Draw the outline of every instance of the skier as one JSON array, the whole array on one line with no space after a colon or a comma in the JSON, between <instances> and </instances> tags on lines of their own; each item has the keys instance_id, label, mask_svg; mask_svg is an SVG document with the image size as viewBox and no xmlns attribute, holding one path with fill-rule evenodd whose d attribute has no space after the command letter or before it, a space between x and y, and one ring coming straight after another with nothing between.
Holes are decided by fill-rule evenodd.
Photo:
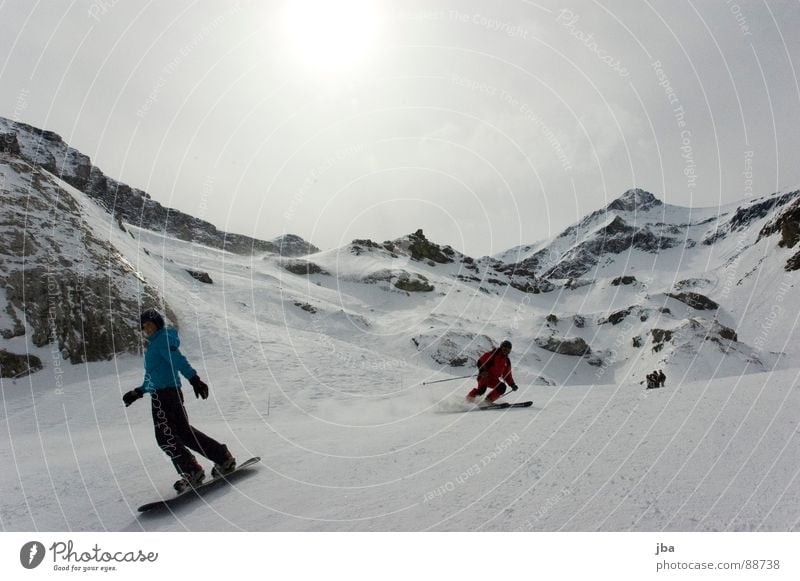
<instances>
[{"instance_id":1,"label":"skier","mask_svg":"<svg viewBox=\"0 0 800 581\"><path fill-rule=\"evenodd\" d=\"M655 373L651 373L651 374L646 375L647 387L647 389L653 389L658 387L655 375Z\"/></svg>"},{"instance_id":2,"label":"skier","mask_svg":"<svg viewBox=\"0 0 800 581\"><path fill-rule=\"evenodd\" d=\"M212 472L213 478L228 473L235 469L236 461L226 446L190 426L185 407L179 373L188 379L197 398L208 399L208 387L200 378L179 349L180 342L176 328L165 328L163 316L151 308L143 312L140 319L142 330L149 341L144 360L145 373L143 385L124 394L123 401L127 407L147 393L151 395L152 413L157 443L170 458L181 477L173 486L179 493L202 482L205 477L204 470L187 447L215 462Z\"/></svg>"},{"instance_id":3,"label":"skier","mask_svg":"<svg viewBox=\"0 0 800 581\"><path fill-rule=\"evenodd\" d=\"M492 390L480 405L491 405L505 393L507 387L503 380L508 383L512 390L516 391L518 387L514 381L511 371L511 364L508 356L513 346L510 341L504 340L499 347L483 354L478 360L478 385L470 391L466 398L471 403L475 402L477 396L484 394L487 388L492 388Z\"/></svg>"},{"instance_id":4,"label":"skier","mask_svg":"<svg viewBox=\"0 0 800 581\"><path fill-rule=\"evenodd\" d=\"M666 377L663 371L659 369L658 372L658 386L660 387L664 387L665 383Z\"/></svg>"}]
</instances>

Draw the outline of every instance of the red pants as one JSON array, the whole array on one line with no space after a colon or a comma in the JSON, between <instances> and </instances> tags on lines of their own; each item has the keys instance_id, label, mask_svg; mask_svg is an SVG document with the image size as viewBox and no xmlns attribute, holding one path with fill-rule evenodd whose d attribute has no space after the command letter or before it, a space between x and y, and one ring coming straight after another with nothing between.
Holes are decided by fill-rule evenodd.
<instances>
[{"instance_id":1,"label":"red pants","mask_svg":"<svg viewBox=\"0 0 800 581\"><path fill-rule=\"evenodd\" d=\"M488 387L493 389L489 394L486 399L493 403L504 394L506 390L506 384L496 378L486 376L486 377L478 376L478 386L470 391L467 397L471 399L484 394Z\"/></svg>"}]
</instances>

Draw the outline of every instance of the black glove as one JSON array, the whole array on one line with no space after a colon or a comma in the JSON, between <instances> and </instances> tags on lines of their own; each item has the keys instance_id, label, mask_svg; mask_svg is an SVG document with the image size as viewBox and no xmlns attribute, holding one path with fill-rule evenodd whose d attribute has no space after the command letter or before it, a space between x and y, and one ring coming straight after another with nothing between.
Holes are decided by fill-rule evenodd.
<instances>
[{"instance_id":1,"label":"black glove","mask_svg":"<svg viewBox=\"0 0 800 581\"><path fill-rule=\"evenodd\" d=\"M127 407L129 406L137 400L143 397L144 392L140 387L125 393L122 398L125 405Z\"/></svg>"},{"instance_id":2,"label":"black glove","mask_svg":"<svg viewBox=\"0 0 800 581\"><path fill-rule=\"evenodd\" d=\"M518 390L518 386L515 384L510 384L512 391L516 391Z\"/></svg>"},{"instance_id":3,"label":"black glove","mask_svg":"<svg viewBox=\"0 0 800 581\"><path fill-rule=\"evenodd\" d=\"M195 394L197 398L207 399L209 394L209 389L208 385L201 380L197 374L189 380L189 381L193 388Z\"/></svg>"}]
</instances>

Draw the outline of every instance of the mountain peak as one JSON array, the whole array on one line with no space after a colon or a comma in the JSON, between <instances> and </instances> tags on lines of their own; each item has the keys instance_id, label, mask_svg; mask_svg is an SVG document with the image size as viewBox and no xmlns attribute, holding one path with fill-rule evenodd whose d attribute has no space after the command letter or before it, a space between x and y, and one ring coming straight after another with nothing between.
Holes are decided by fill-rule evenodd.
<instances>
[{"instance_id":1,"label":"mountain peak","mask_svg":"<svg viewBox=\"0 0 800 581\"><path fill-rule=\"evenodd\" d=\"M629 211L627 212L638 211L645 211L651 208L663 204L653 194L644 190L638 188L634 188L628 190L615 200L608 206L608 210Z\"/></svg>"}]
</instances>

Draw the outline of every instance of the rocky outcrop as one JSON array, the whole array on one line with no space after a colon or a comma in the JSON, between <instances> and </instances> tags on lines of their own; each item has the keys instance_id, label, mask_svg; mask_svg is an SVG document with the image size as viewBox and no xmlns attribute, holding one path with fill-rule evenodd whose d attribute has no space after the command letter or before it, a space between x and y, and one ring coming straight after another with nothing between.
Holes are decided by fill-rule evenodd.
<instances>
[{"instance_id":1,"label":"rocky outcrop","mask_svg":"<svg viewBox=\"0 0 800 581\"><path fill-rule=\"evenodd\" d=\"M535 341L536 345L543 349L560 354L574 356L581 356L590 354L591 350L587 343L580 337L570 338L560 338L553 336L543 338L537 338Z\"/></svg>"},{"instance_id":2,"label":"rocky outcrop","mask_svg":"<svg viewBox=\"0 0 800 581\"><path fill-rule=\"evenodd\" d=\"M213 284L213 281L210 276L207 272L195 271L187 269L187 273L193 278L198 281L207 284Z\"/></svg>"},{"instance_id":3,"label":"rocky outcrop","mask_svg":"<svg viewBox=\"0 0 800 581\"><path fill-rule=\"evenodd\" d=\"M621 277L614 278L611 282L611 286L630 285L636 283L636 278L633 276L619 276Z\"/></svg>"},{"instance_id":4,"label":"rocky outcrop","mask_svg":"<svg viewBox=\"0 0 800 581\"><path fill-rule=\"evenodd\" d=\"M81 206L48 175L15 158L0 159L0 172L8 179L0 190L0 241L0 288L5 289L5 303L0 306L13 319L23 320L30 330L30 343L38 348L55 343L63 358L75 363L108 359L116 353L140 351L141 341L138 320L141 309L151 307L164 308L155 289L149 286L109 242L100 239L83 219ZM26 328L21 323L3 331L3 337L26 334Z\"/></svg>"},{"instance_id":5,"label":"rocky outcrop","mask_svg":"<svg viewBox=\"0 0 800 581\"><path fill-rule=\"evenodd\" d=\"M684 303L697 310L715 310L719 308L718 303L699 293L691 292L686 292L682 293L667 293L667 296Z\"/></svg>"},{"instance_id":6,"label":"rocky outcrop","mask_svg":"<svg viewBox=\"0 0 800 581\"><path fill-rule=\"evenodd\" d=\"M650 226L638 227L632 226L620 216L614 216L611 221L568 251L553 268L544 273L545 278L565 279L579 277L586 273L598 263L599 257L605 254L618 254L633 248L646 252L655 253L681 244L682 240L667 235L661 231L653 231Z\"/></svg>"},{"instance_id":7,"label":"rocky outcrop","mask_svg":"<svg viewBox=\"0 0 800 581\"><path fill-rule=\"evenodd\" d=\"M5 132L0 131L0 153L7 153L13 155L17 155L20 153L20 149L16 133L12 132Z\"/></svg>"},{"instance_id":8,"label":"rocky outcrop","mask_svg":"<svg viewBox=\"0 0 800 581\"><path fill-rule=\"evenodd\" d=\"M11 353L4 349L0 349L0 377L9 378L21 377L42 369L42 362L37 356L29 354L23 355Z\"/></svg>"},{"instance_id":9,"label":"rocky outcrop","mask_svg":"<svg viewBox=\"0 0 800 581\"><path fill-rule=\"evenodd\" d=\"M641 189L635 188L627 191L607 206L608 210L612 210L630 212L644 212L664 204L651 193Z\"/></svg>"},{"instance_id":10,"label":"rocky outcrop","mask_svg":"<svg viewBox=\"0 0 800 581\"><path fill-rule=\"evenodd\" d=\"M606 321L600 321L601 323L605 322L609 322L613 325L616 325L625 319L629 315L630 315L633 307L627 307L629 308L618 310L611 314L607 317Z\"/></svg>"},{"instance_id":11,"label":"rocky outcrop","mask_svg":"<svg viewBox=\"0 0 800 581\"><path fill-rule=\"evenodd\" d=\"M407 292L430 292L436 289L431 285L426 277L417 273L413 273L400 269L383 269L374 272L362 278L361 282L372 284L384 282L388 283L395 288Z\"/></svg>"},{"instance_id":12,"label":"rocky outcrop","mask_svg":"<svg viewBox=\"0 0 800 581\"><path fill-rule=\"evenodd\" d=\"M293 274L300 275L308 275L319 274L328 275L329 273L313 262L301 260L290 260L283 265L284 269Z\"/></svg>"},{"instance_id":13,"label":"rocky outcrop","mask_svg":"<svg viewBox=\"0 0 800 581\"><path fill-rule=\"evenodd\" d=\"M429 283L427 278L421 275L411 275L407 276L401 275L394 282L394 286L400 290L408 292L430 292L436 289L435 287Z\"/></svg>"},{"instance_id":14,"label":"rocky outcrop","mask_svg":"<svg viewBox=\"0 0 800 581\"><path fill-rule=\"evenodd\" d=\"M428 240L424 235L422 229L418 229L415 233L408 236L408 250L413 260L429 260L435 263L441 264L445 264L453 262L454 251L448 246L442 247Z\"/></svg>"},{"instance_id":15,"label":"rocky outcrop","mask_svg":"<svg viewBox=\"0 0 800 581\"><path fill-rule=\"evenodd\" d=\"M789 272L794 271L800 269L800 251L795 254L789 259L784 267L785 271Z\"/></svg>"},{"instance_id":16,"label":"rocky outcrop","mask_svg":"<svg viewBox=\"0 0 800 581\"><path fill-rule=\"evenodd\" d=\"M653 352L659 352L664 346L667 342L671 341L673 334L671 330L666 330L654 328L651 331L653 346L652 348Z\"/></svg>"}]
</instances>

